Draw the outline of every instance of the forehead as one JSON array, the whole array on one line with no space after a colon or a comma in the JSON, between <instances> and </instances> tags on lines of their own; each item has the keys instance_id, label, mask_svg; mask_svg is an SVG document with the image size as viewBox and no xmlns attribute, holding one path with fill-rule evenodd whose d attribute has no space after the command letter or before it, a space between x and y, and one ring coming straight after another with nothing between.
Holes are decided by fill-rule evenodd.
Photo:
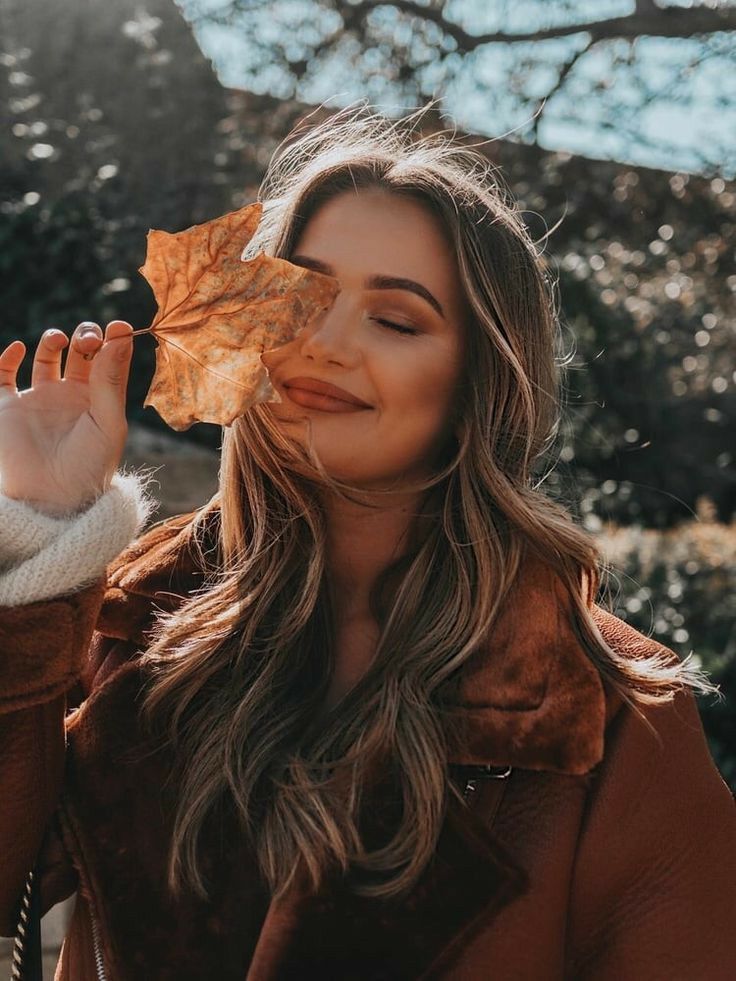
<instances>
[{"instance_id":1,"label":"forehead","mask_svg":"<svg viewBox=\"0 0 736 981\"><path fill-rule=\"evenodd\" d=\"M319 206L302 231L293 250L332 265L339 278L383 274L414 279L431 289L448 309L460 309L461 290L454 251L442 223L426 203L382 189L370 189L343 192Z\"/></svg>"}]
</instances>

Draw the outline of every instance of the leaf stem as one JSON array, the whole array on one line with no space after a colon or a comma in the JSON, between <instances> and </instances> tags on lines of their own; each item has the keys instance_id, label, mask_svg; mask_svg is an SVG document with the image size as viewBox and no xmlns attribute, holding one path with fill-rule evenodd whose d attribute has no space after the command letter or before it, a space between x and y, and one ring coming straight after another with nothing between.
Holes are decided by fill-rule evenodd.
<instances>
[{"instance_id":1,"label":"leaf stem","mask_svg":"<svg viewBox=\"0 0 736 981\"><path fill-rule=\"evenodd\" d=\"M118 335L115 337L105 339L110 340L126 339L140 335L150 333L154 331L153 327L146 328L133 330L131 334L126 334Z\"/></svg>"},{"instance_id":2,"label":"leaf stem","mask_svg":"<svg viewBox=\"0 0 736 981\"><path fill-rule=\"evenodd\" d=\"M110 340L121 339L125 339L132 337L150 333L164 333L166 330L173 329L165 326L151 326L147 328L133 330L131 334L117 335L119 336L110 339Z\"/></svg>"}]
</instances>

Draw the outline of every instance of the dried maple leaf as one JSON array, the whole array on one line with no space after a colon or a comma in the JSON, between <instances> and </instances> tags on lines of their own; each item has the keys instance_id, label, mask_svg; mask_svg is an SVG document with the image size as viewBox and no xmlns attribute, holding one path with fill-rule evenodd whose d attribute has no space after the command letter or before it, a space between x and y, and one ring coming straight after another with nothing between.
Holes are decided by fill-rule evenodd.
<instances>
[{"instance_id":1,"label":"dried maple leaf","mask_svg":"<svg viewBox=\"0 0 736 981\"><path fill-rule=\"evenodd\" d=\"M240 252L253 235L261 217L261 205L255 204L175 234L151 229L148 235L146 260L140 271L152 287L159 309L149 330L157 338L156 370L144 404L153 406L172 429L185 430L198 420L227 426L253 403L279 399L260 360L260 353L285 344L333 303L339 289L338 280L263 254L243 262Z\"/></svg>"}]
</instances>

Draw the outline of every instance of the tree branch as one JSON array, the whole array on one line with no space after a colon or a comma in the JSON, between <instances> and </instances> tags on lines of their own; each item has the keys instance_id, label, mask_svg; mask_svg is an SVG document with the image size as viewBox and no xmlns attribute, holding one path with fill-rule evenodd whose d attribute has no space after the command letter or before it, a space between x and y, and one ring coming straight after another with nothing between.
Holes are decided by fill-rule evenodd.
<instances>
[{"instance_id":1,"label":"tree branch","mask_svg":"<svg viewBox=\"0 0 736 981\"><path fill-rule=\"evenodd\" d=\"M366 16L373 10L383 7L392 7L403 13L434 23L455 40L460 51L464 53L490 43L519 43L557 38L586 33L590 35L592 42L617 38L631 39L642 36L684 38L724 31L736 31L736 7L659 8L652 0L638 0L632 13L624 16L583 22L520 33L495 32L478 35L470 34L458 24L445 18L442 8L424 6L414 0L363 0L351 7L352 11L361 12Z\"/></svg>"},{"instance_id":2,"label":"tree branch","mask_svg":"<svg viewBox=\"0 0 736 981\"><path fill-rule=\"evenodd\" d=\"M534 141L537 142L539 126L546 106L550 99L561 89L570 73L580 58L593 46L594 42L591 37L583 48L573 54L562 66L558 77L553 86L543 99L539 100L534 120L532 132L533 132Z\"/></svg>"}]
</instances>

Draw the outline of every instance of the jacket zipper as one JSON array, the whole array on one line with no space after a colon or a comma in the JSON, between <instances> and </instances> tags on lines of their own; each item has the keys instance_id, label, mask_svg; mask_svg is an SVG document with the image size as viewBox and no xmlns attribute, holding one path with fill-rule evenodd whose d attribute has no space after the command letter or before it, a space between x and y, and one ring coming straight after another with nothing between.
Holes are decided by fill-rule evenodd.
<instances>
[{"instance_id":1,"label":"jacket zipper","mask_svg":"<svg viewBox=\"0 0 736 981\"><path fill-rule=\"evenodd\" d=\"M79 848L73 822L67 810L63 793L60 800L59 812L62 834L63 838L71 837L76 846L73 850L77 857L75 864L79 877L80 891L85 899L90 919L93 947L93 952L97 981L109 981L104 961L99 923L95 915L94 908L95 903L92 889L87 876L81 857L81 849Z\"/></svg>"},{"instance_id":2,"label":"jacket zipper","mask_svg":"<svg viewBox=\"0 0 736 981\"><path fill-rule=\"evenodd\" d=\"M105 969L101 945L98 925L90 904L88 903L88 907L91 923L93 944L96 973L98 981L107 981L107 977Z\"/></svg>"}]
</instances>

